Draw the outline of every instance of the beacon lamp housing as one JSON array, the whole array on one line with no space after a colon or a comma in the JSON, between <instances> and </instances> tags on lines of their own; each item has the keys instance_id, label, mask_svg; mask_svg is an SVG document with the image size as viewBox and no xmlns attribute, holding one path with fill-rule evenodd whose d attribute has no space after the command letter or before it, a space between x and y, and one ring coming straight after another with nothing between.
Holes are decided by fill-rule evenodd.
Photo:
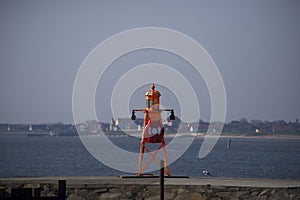
<instances>
[{"instance_id":1,"label":"beacon lamp housing","mask_svg":"<svg viewBox=\"0 0 300 200\"><path fill-rule=\"evenodd\" d=\"M171 110L170 120L175 120L175 117L174 112L175 111Z\"/></svg>"},{"instance_id":2,"label":"beacon lamp housing","mask_svg":"<svg viewBox=\"0 0 300 200\"><path fill-rule=\"evenodd\" d=\"M132 115L131 118L132 120L136 120L136 118L135 111L132 111Z\"/></svg>"}]
</instances>

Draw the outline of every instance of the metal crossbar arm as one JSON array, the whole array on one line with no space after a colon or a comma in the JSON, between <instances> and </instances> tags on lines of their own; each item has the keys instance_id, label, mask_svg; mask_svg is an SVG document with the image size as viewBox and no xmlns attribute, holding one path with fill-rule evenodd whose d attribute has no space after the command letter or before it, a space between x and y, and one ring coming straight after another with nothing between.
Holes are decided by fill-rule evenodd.
<instances>
[{"instance_id":1,"label":"metal crossbar arm","mask_svg":"<svg viewBox=\"0 0 300 200\"><path fill-rule=\"evenodd\" d=\"M170 111L171 112L170 119L171 120L175 120L174 110L172 109L160 109L161 113L163 111Z\"/></svg>"},{"instance_id":2,"label":"metal crossbar arm","mask_svg":"<svg viewBox=\"0 0 300 200\"><path fill-rule=\"evenodd\" d=\"M160 109L161 112L165 111L169 111L172 112L173 111L174 113L174 110L172 109Z\"/></svg>"},{"instance_id":3,"label":"metal crossbar arm","mask_svg":"<svg viewBox=\"0 0 300 200\"><path fill-rule=\"evenodd\" d=\"M143 112L147 110L145 109L133 109L132 111L136 112L137 111Z\"/></svg>"},{"instance_id":4,"label":"metal crossbar arm","mask_svg":"<svg viewBox=\"0 0 300 200\"><path fill-rule=\"evenodd\" d=\"M140 112L144 112L147 110L145 109L134 109L131 111L135 112L140 111ZM172 112L173 111L174 113L174 109L161 109L159 110L160 112L167 111Z\"/></svg>"},{"instance_id":5,"label":"metal crossbar arm","mask_svg":"<svg viewBox=\"0 0 300 200\"><path fill-rule=\"evenodd\" d=\"M145 109L134 109L133 108L132 113L131 119L133 120L137 119L136 118L135 112L147 112L147 110ZM170 119L171 120L175 120L174 110L172 109L161 109L158 111L162 112L167 111L171 112Z\"/></svg>"},{"instance_id":6,"label":"metal crossbar arm","mask_svg":"<svg viewBox=\"0 0 300 200\"><path fill-rule=\"evenodd\" d=\"M147 110L143 109L134 109L133 111L132 109L132 114L131 119L133 120L137 119L136 118L135 112L137 111L144 112Z\"/></svg>"}]
</instances>

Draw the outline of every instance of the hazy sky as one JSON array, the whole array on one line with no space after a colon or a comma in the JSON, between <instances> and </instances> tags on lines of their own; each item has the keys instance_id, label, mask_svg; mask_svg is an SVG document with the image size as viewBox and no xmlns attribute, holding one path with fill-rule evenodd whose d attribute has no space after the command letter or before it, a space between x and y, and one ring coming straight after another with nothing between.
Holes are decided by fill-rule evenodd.
<instances>
[{"instance_id":1,"label":"hazy sky","mask_svg":"<svg viewBox=\"0 0 300 200\"><path fill-rule=\"evenodd\" d=\"M193 38L207 50L217 65L223 78L227 95L227 121L239 119L243 117L250 119L273 120L283 119L289 121L293 121L300 116L300 5L299 1L277 1L271 0L257 1L142 1L26 1L0 0L0 122L12 123L73 122L72 113L72 90L77 71L84 59L92 49L102 41L114 34L133 28L153 26L173 29L181 32ZM124 70L138 64L150 62L158 62L176 65L181 62L180 66L188 78L193 79L193 72L189 70L190 66L178 58L167 53L149 50L130 54L115 62L111 70L106 73L103 87L106 92L96 95L97 102L105 107L97 105L99 120L109 121L111 117L109 110L112 86ZM201 118L208 120L210 116L208 92L203 83L194 89L201 100ZM148 86L144 86L137 91L131 101L132 107L144 106L144 93ZM165 95L165 100L173 98L171 92L161 87L161 93ZM176 107L177 103L169 100L171 105Z\"/></svg>"}]
</instances>

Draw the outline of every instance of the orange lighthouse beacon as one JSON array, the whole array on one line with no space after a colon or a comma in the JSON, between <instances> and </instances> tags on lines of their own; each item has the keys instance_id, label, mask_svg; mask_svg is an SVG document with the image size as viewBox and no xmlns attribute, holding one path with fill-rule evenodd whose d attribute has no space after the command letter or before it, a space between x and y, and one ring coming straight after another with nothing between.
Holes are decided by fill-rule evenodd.
<instances>
[{"instance_id":1,"label":"orange lighthouse beacon","mask_svg":"<svg viewBox=\"0 0 300 200\"><path fill-rule=\"evenodd\" d=\"M135 109L132 111L132 115L131 119L134 120L136 119L135 112L138 111L144 112L144 126L142 135L142 139L140 144L140 148L138 164L138 169L137 176L142 176L142 172L146 169L153 160L160 166L160 163L155 157L161 149L163 154L164 160L164 172L166 176L169 176L169 173L167 165L167 157L165 147L164 132L164 128L162 123L161 112L166 111L171 111L170 120L174 120L175 118L173 109L160 109L159 103L159 99L161 95L159 91L155 90L155 86L153 82L150 90L147 91L145 95L146 97L146 109ZM155 152L151 152L151 151L146 145L146 143L156 143L160 144L160 145ZM149 153L150 159L146 162L144 166L142 166L143 156L145 149Z\"/></svg>"}]
</instances>

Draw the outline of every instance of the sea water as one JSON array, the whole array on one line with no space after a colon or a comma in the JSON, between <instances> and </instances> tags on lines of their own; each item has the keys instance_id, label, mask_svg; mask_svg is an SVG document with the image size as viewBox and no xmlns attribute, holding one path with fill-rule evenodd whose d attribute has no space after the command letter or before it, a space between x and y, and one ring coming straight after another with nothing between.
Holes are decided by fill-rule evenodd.
<instances>
[{"instance_id":1,"label":"sea water","mask_svg":"<svg viewBox=\"0 0 300 200\"><path fill-rule=\"evenodd\" d=\"M300 179L300 140L284 139L240 138L231 138L231 143L230 148L227 148L228 142L228 138L220 138L211 152L203 159L199 159L198 154L204 138L195 138L194 142L182 156L168 167L171 175L204 176L203 170L209 171L213 177L233 177L256 178L298 179ZM0 135L0 177L28 177L51 176L115 176L129 174L109 168L96 159L86 150L79 137L40 137L14 136ZM132 152L139 152L139 139L128 137L110 138L110 140L119 147ZM158 174L158 172L153 172L153 174Z\"/></svg>"}]
</instances>

